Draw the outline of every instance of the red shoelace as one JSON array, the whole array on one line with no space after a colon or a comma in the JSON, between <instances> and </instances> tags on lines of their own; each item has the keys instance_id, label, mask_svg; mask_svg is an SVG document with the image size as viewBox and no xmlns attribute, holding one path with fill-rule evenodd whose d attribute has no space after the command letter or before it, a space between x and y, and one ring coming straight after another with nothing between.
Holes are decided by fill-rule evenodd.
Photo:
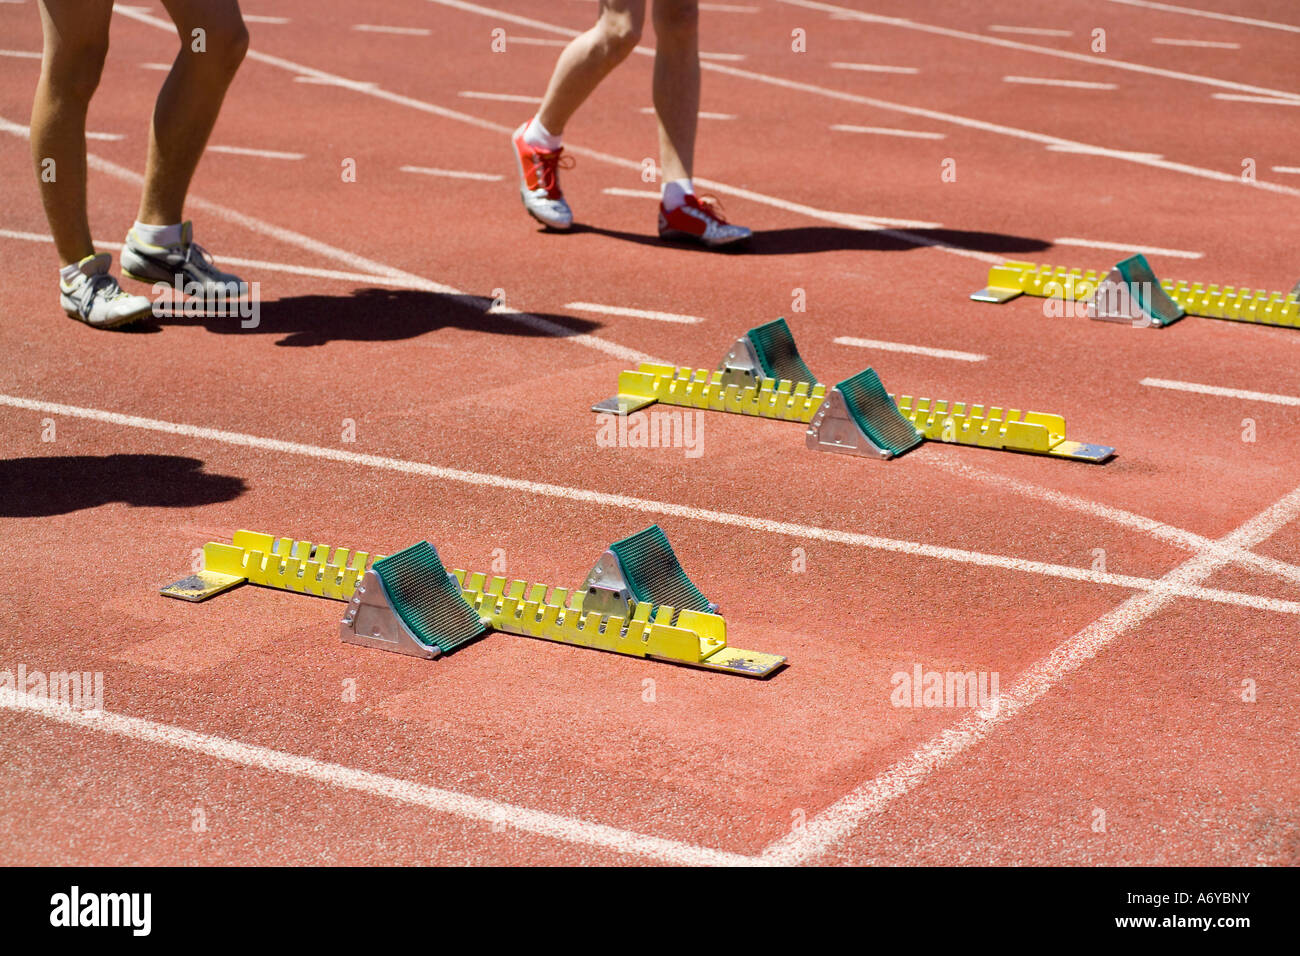
<instances>
[{"instance_id":1,"label":"red shoelace","mask_svg":"<svg viewBox=\"0 0 1300 956\"><path fill-rule=\"evenodd\" d=\"M558 186L558 169L572 169L576 164L574 158L563 154L563 148L553 151L534 151L533 156L536 165L539 184L546 189L550 198L555 199L560 197L561 192Z\"/></svg>"}]
</instances>

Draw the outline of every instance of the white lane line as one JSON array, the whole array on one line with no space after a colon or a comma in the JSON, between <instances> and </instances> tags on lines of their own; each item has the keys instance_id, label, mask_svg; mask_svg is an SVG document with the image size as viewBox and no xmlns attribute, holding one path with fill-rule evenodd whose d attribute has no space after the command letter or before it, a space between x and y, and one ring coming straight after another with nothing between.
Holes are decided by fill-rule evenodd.
<instances>
[{"instance_id":1,"label":"white lane line","mask_svg":"<svg viewBox=\"0 0 1300 956\"><path fill-rule=\"evenodd\" d=\"M1216 100L1270 105L1291 106L1300 106L1300 99L1280 97L1249 95L1221 93L1216 93L1211 95Z\"/></svg>"},{"instance_id":2,"label":"white lane line","mask_svg":"<svg viewBox=\"0 0 1300 956\"><path fill-rule=\"evenodd\" d=\"M1060 29L1003 25L992 25L987 28L993 32L1024 35L1052 37L1069 37L1073 35L1073 31Z\"/></svg>"},{"instance_id":3,"label":"white lane line","mask_svg":"<svg viewBox=\"0 0 1300 956\"><path fill-rule=\"evenodd\" d=\"M986 470L954 458L937 456L926 460L931 464L961 477L987 484L1065 509L1082 513L1148 535L1153 538L1195 552L1201 551L1223 556L1231 562L1280 577L1290 582L1300 583L1300 567L1241 548L1229 548L1208 537L1125 510Z\"/></svg>"},{"instance_id":4,"label":"white lane line","mask_svg":"<svg viewBox=\"0 0 1300 956\"><path fill-rule=\"evenodd\" d=\"M685 866L754 865L754 858L638 833L577 818L527 808L303 756L109 711L92 712L74 709L61 702L0 687L0 707L83 730L123 737L149 744L168 747L259 770L281 774L484 823L502 824L547 838Z\"/></svg>"},{"instance_id":5,"label":"white lane line","mask_svg":"<svg viewBox=\"0 0 1300 956\"><path fill-rule=\"evenodd\" d=\"M1275 166L1271 168L1273 172L1288 174L1300 174L1300 167Z\"/></svg>"},{"instance_id":6,"label":"white lane line","mask_svg":"<svg viewBox=\"0 0 1300 956\"><path fill-rule=\"evenodd\" d=\"M699 57L704 60L709 60L733 62L743 61L747 58L745 54L718 52L699 52Z\"/></svg>"},{"instance_id":7,"label":"white lane line","mask_svg":"<svg viewBox=\"0 0 1300 956\"><path fill-rule=\"evenodd\" d=\"M245 22L262 24L279 25L287 24L291 22L289 18L276 16L257 15L245 14L241 16Z\"/></svg>"},{"instance_id":8,"label":"white lane line","mask_svg":"<svg viewBox=\"0 0 1300 956\"><path fill-rule=\"evenodd\" d=\"M584 302L568 302L564 307L571 310L614 316L642 318L678 324L696 324L704 322L704 318L688 315Z\"/></svg>"},{"instance_id":9,"label":"white lane line","mask_svg":"<svg viewBox=\"0 0 1300 956\"><path fill-rule=\"evenodd\" d=\"M858 126L846 124L831 124L830 129L837 131L857 133L932 140L941 140L946 138L946 134L934 132L912 130L896 128L865 126Z\"/></svg>"},{"instance_id":10,"label":"white lane line","mask_svg":"<svg viewBox=\"0 0 1300 956\"><path fill-rule=\"evenodd\" d=\"M223 220L326 258L411 284L413 288L445 295L471 308L482 308L483 299L445 285L365 257L192 194L186 200L193 207L202 209ZM596 350L627 361L655 361L652 357L643 352L585 333L579 332L546 318L505 306L490 308L490 313L555 338ZM141 174L91 153L86 155L89 167L141 188L145 181ZM26 136L25 129L0 116L0 131ZM130 17L133 13L114 8Z\"/></svg>"},{"instance_id":11,"label":"white lane line","mask_svg":"<svg viewBox=\"0 0 1300 956\"><path fill-rule=\"evenodd\" d=\"M167 72L171 70L173 65L169 63L149 62L138 64L142 68L149 70ZM116 8L114 12L121 12L120 8Z\"/></svg>"},{"instance_id":12,"label":"white lane line","mask_svg":"<svg viewBox=\"0 0 1300 956\"><path fill-rule=\"evenodd\" d=\"M1181 47L1217 49L1240 49L1240 44L1233 42L1156 37L1151 42L1158 45Z\"/></svg>"},{"instance_id":13,"label":"white lane line","mask_svg":"<svg viewBox=\"0 0 1300 956\"><path fill-rule=\"evenodd\" d=\"M1053 245L1068 246L1101 249L1139 254L1138 253L1193 260L1204 258L1204 253L1156 247L1100 241L1076 238L1060 238L1052 240Z\"/></svg>"},{"instance_id":14,"label":"white lane line","mask_svg":"<svg viewBox=\"0 0 1300 956\"><path fill-rule=\"evenodd\" d=\"M314 76L306 75L294 76L294 82L312 85L335 86L363 93L372 93L378 89L378 84L373 81L358 81L331 75ZM260 59L254 55L253 59ZM250 50L250 55L255 52Z\"/></svg>"},{"instance_id":15,"label":"white lane line","mask_svg":"<svg viewBox=\"0 0 1300 956\"><path fill-rule=\"evenodd\" d=\"M518 491L522 493L638 512L662 515L777 535L1037 575L1083 583L1121 587L1137 591L1154 591L1209 602L1300 616L1300 603L1196 585L1173 585L1161 580L1020 558L774 520L628 496L368 454L95 409L0 394L0 405L220 443L228 445L348 464L476 486Z\"/></svg>"},{"instance_id":16,"label":"white lane line","mask_svg":"<svg viewBox=\"0 0 1300 956\"><path fill-rule=\"evenodd\" d=\"M1300 33L1300 26L1203 10L1148 0L1110 0L1110 2L1192 16L1196 16L1228 22L1279 30L1289 32Z\"/></svg>"},{"instance_id":17,"label":"white lane line","mask_svg":"<svg viewBox=\"0 0 1300 956\"><path fill-rule=\"evenodd\" d=\"M1044 147L1047 151L1089 155L1111 158L1145 164L1154 164L1163 159L1163 154L1135 151L1119 150L1103 147L1098 147L1081 144L1071 144L1051 143Z\"/></svg>"},{"instance_id":18,"label":"white lane line","mask_svg":"<svg viewBox=\"0 0 1300 956\"><path fill-rule=\"evenodd\" d=\"M865 72L893 74L914 75L920 73L919 68L845 62L833 62L829 65L835 69Z\"/></svg>"},{"instance_id":19,"label":"white lane line","mask_svg":"<svg viewBox=\"0 0 1300 956\"><path fill-rule=\"evenodd\" d=\"M389 276L327 269L307 266L234 257L222 254L219 260L222 264L256 269L262 271L278 272L361 284L420 290L424 287L402 279L395 279ZM0 229L0 238L53 244L53 237L46 234ZM118 251L123 247L121 242L94 239L96 249Z\"/></svg>"},{"instance_id":20,"label":"white lane line","mask_svg":"<svg viewBox=\"0 0 1300 956\"><path fill-rule=\"evenodd\" d=\"M305 154L300 153L231 146L210 144L205 147L207 151L233 155L286 160L300 160L305 158Z\"/></svg>"},{"instance_id":21,"label":"white lane line","mask_svg":"<svg viewBox=\"0 0 1300 956\"><path fill-rule=\"evenodd\" d=\"M507 35L507 44L513 43L517 43L525 45L530 45L552 47L566 47L570 41L545 38L526 37L511 35Z\"/></svg>"},{"instance_id":22,"label":"white lane line","mask_svg":"<svg viewBox=\"0 0 1300 956\"><path fill-rule=\"evenodd\" d=\"M1300 397L1221 387L1217 386L1156 378L1144 378L1138 383L1144 386L1230 398L1289 406L1300 406Z\"/></svg>"},{"instance_id":23,"label":"white lane line","mask_svg":"<svg viewBox=\"0 0 1300 956\"><path fill-rule=\"evenodd\" d=\"M484 181L500 181L505 177L502 175L468 171L449 170L437 168L408 165L400 167L400 171L439 177Z\"/></svg>"},{"instance_id":24,"label":"white lane line","mask_svg":"<svg viewBox=\"0 0 1300 956\"><path fill-rule=\"evenodd\" d=\"M937 229L942 228L942 223L893 219L886 217L866 216L861 218L886 226L895 226L908 229ZM661 193L657 191L633 189L621 187L608 187L601 190L604 194L628 198L647 198L660 199ZM716 189L716 185L707 180L696 178L694 181L696 185L704 185ZM890 230L879 230L890 235Z\"/></svg>"},{"instance_id":25,"label":"white lane line","mask_svg":"<svg viewBox=\"0 0 1300 956\"><path fill-rule=\"evenodd\" d=\"M1202 75L1159 68L1142 63L1121 60L1110 56L1100 56L1024 43L1012 40L948 28L907 19L867 13L814 0L776 0L780 3L823 12L841 12L847 17L861 22L892 26L995 46L1112 68L1243 92L1285 97L1300 98L1299 93L1254 86Z\"/></svg>"},{"instance_id":26,"label":"white lane line","mask_svg":"<svg viewBox=\"0 0 1300 956\"><path fill-rule=\"evenodd\" d=\"M355 31L410 36L432 36L432 30L425 28L390 26L385 25L355 24L350 28Z\"/></svg>"},{"instance_id":27,"label":"white lane line","mask_svg":"<svg viewBox=\"0 0 1300 956\"><path fill-rule=\"evenodd\" d=\"M479 91L460 91L457 95L463 98L471 99L521 103L538 104L542 102L542 97L526 95L499 93Z\"/></svg>"},{"instance_id":28,"label":"white lane line","mask_svg":"<svg viewBox=\"0 0 1300 956\"><path fill-rule=\"evenodd\" d=\"M1147 593L1133 596L1062 643L1047 656L1020 674L1007 692L916 749L909 755L806 821L803 826L769 845L760 855L765 863L781 865L800 864L823 854L853 834L860 825L886 811L894 802L923 784L936 771L949 765L1008 723L1124 635L1145 623L1172 603L1171 594ZM1218 541L1228 549L1256 547L1300 516L1300 487ZM1173 587L1193 586L1207 579L1227 563L1228 558L1198 553L1160 579Z\"/></svg>"},{"instance_id":29,"label":"white lane line","mask_svg":"<svg viewBox=\"0 0 1300 956\"><path fill-rule=\"evenodd\" d=\"M0 50L0 56L15 58L19 58L39 60L42 59L43 54L39 51L7 50Z\"/></svg>"},{"instance_id":30,"label":"white lane line","mask_svg":"<svg viewBox=\"0 0 1300 956\"><path fill-rule=\"evenodd\" d=\"M698 111L697 116L702 119L725 120L733 120L737 118L736 114L731 114L703 111ZM654 114L657 110L652 106L640 108L639 112L643 114Z\"/></svg>"},{"instance_id":31,"label":"white lane line","mask_svg":"<svg viewBox=\"0 0 1300 956\"><path fill-rule=\"evenodd\" d=\"M84 137L88 140L116 142L126 139L125 134L117 133L87 131ZM19 124L12 124L13 130L26 137L30 137L30 127Z\"/></svg>"},{"instance_id":32,"label":"white lane line","mask_svg":"<svg viewBox=\"0 0 1300 956\"><path fill-rule=\"evenodd\" d=\"M698 5L700 10L715 12L733 13L740 14L753 14L758 12L759 8L755 6L743 5L737 5L706 2L700 2Z\"/></svg>"},{"instance_id":33,"label":"white lane line","mask_svg":"<svg viewBox=\"0 0 1300 956\"><path fill-rule=\"evenodd\" d=\"M1014 76L1003 76L1003 81L1007 83L1021 84L1092 90L1112 90L1119 89L1117 85L1112 83L1068 80L1051 78Z\"/></svg>"},{"instance_id":34,"label":"white lane line","mask_svg":"<svg viewBox=\"0 0 1300 956\"><path fill-rule=\"evenodd\" d=\"M894 352L916 354L924 356L970 362L980 362L988 359L986 355L955 350L950 350L876 340L843 336L832 340L836 344L861 348Z\"/></svg>"}]
</instances>

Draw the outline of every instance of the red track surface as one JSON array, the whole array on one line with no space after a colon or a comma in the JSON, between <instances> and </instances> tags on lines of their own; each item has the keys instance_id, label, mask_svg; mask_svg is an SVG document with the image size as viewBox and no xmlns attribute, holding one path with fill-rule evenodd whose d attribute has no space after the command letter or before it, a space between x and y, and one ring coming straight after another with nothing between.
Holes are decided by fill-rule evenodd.
<instances>
[{"instance_id":1,"label":"red track surface","mask_svg":"<svg viewBox=\"0 0 1300 956\"><path fill-rule=\"evenodd\" d=\"M722 196L732 217L759 230L751 255L709 255L657 243L653 202L601 192L645 188L634 165L655 150L646 55L615 72L569 129L570 142L624 162L581 155L565 183L583 228L564 236L539 233L520 209L505 137L529 105L458 96L461 90L539 96L558 48L514 43L493 54L491 30L559 40L564 35L439 3L246 3L289 24L251 24L254 51L231 92L212 144L305 153L299 162L211 152L199 170L194 196L347 252L342 258L193 203L200 241L221 256L363 273L385 267L490 298L638 353L705 368L746 328L788 314L808 363L830 382L873 364L893 391L1061 412L1075 437L1120 449L1106 467L931 444L886 464L807 452L798 425L706 415L703 451L598 448L590 403L610 395L627 360L422 291L241 267L263 290L261 326L179 317L133 334L97 333L59 316L51 246L12 233L46 234L22 136L0 132L4 254L0 567L8 583L4 669L103 671L110 721L76 727L27 710L0 709L0 860L33 863L533 863L692 860L699 849L785 861L920 863L1295 863L1300 856L1294 741L1300 726L1296 604L1300 577L1228 563L1190 583L1236 593L1221 602L1182 592L1134 617L1149 589L918 552L907 542L1081 569L1162 580L1195 554L1183 543L1028 492L1044 488L1218 539L1294 492L1300 419L1295 407L1142 387L1146 376L1297 395L1300 332L1191 318L1160 333L1043 315L1036 299L994 308L966 300L998 257L1102 268L1121 252L1051 245L1059 236L1197 251L1200 261L1150 256L1159 274L1277 290L1295 281L1290 229L1300 180L1271 172L1300 149L1290 106L1211 98L1230 89L1107 66L1113 59L1299 94L1290 33L1091 0L1070 0L1033 15L1022 4L850 3L844 5L1042 48L1085 51L1093 28L1107 29L1109 52L1086 63L760 0L757 14L704 12L703 49L744 55L706 73L704 109L738 118L701 121L699 173L761 197ZM241 527L387 552L427 536L451 565L486 570L503 547L511 576L575 586L607 542L659 521L700 587L724 607L733 644L788 655L790 668L762 683L497 634L432 664L339 644L336 604L248 587L199 607L160 599L155 588L188 571L192 549ZM426 477L14 405L16 397L902 542L870 547L568 497ZM125 135L90 152L138 174L151 101L176 40L156 26L121 14L89 129ZM963 738L942 733L976 719L967 710L894 708L890 675L913 668L997 672L1013 712ZM94 235L119 242L135 213L137 184L99 171L90 179ZM790 207L936 223L957 255ZM0 118L25 124L38 61L1 55ZM1186 170L1048 149L1006 127L1120 150L1160 153ZM586 26L589 5L492 0L493 9L575 30ZM358 770L485 801L457 806L365 791ZM841 335L987 354L980 364L835 345ZM39 24L32 3L0 6L6 49L39 50ZM1261 534L1257 554L1300 565L1300 526L1287 511ZM570 301L700 315L697 327L576 312ZM1194 6L1280 22L1293 12L1283 2L1200 0ZM837 98L839 92L999 125L1001 132ZM504 175L500 182L437 178L399 171L406 164ZM1109 91L1005 83L1004 75L1115 83ZM921 139L831 131L832 123L944 133ZM289 771L275 752L337 765L324 779ZM378 86L368 91L293 81L310 69ZM1153 36L1240 43L1233 51L1153 45ZM432 37L354 32L354 22L433 29ZM989 25L1055 27L1071 38L991 33ZM1279 193L1234 182L1248 156ZM849 72L835 61L917 67L917 74ZM208 735L184 739L124 717ZM808 53L789 51L794 28L807 30ZM343 159L356 159L358 182L340 181ZM793 289L806 290L808 311L790 313ZM807 573L792 574L793 549L806 549ZM631 833L673 842L630 847ZM950 156L958 181L939 181Z\"/></svg>"}]
</instances>

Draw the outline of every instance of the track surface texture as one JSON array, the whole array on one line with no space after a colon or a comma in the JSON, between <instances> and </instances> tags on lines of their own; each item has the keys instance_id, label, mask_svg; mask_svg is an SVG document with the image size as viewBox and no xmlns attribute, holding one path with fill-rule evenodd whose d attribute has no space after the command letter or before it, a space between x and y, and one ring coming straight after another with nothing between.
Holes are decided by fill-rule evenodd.
<instances>
[{"instance_id":1,"label":"track surface texture","mask_svg":"<svg viewBox=\"0 0 1300 956\"><path fill-rule=\"evenodd\" d=\"M563 180L579 224L569 235L543 232L521 209L508 137L543 91L560 44L594 17L591 1L247 0L253 45L210 140L188 206L200 243L260 287L260 322L179 314L112 334L66 320L56 306L55 266L24 131L42 43L35 4L0 3L0 246L6 261L0 305L0 564L7 621L0 671L102 673L105 697L97 715L0 688L0 860L44 864L1293 864L1300 862L1296 738L1300 728L1300 406L1236 393L1300 397L1300 331L1194 318L1154 331L1046 313L1039 298L991 306L968 300L1003 258L1099 269L1144 248L1159 276L1282 291L1300 277L1288 235L1300 197L1296 8L1281 0L1196 0L1220 18L1107 0L1047 4L756 0L703 5L704 92L697 169L700 185L757 234L748 253L722 255L659 243L642 160L655 156L652 28L566 130L577 165ZM788 656L788 668L763 682L498 634L431 663L340 643L338 603L247 586L197 606L161 598L156 589L189 572L197 548L241 528L388 553L427 538L451 565L576 588L605 546L657 521L695 582L726 614L731 644ZM711 369L745 328L787 316L808 365L829 383L874 366L890 391L1064 414L1071 437L1118 448L1105 466L929 442L889 463L809 451L801 425L701 412L696 448L604 447L591 410L642 357ZM178 43L157 3L117 8L104 78L89 115L94 237L120 243L135 214L153 97ZM998 692L981 706L897 706L898 676L986 673ZM1149 378L1217 387L1219 393L1154 387ZM923 347L882 351L838 339Z\"/></svg>"}]
</instances>

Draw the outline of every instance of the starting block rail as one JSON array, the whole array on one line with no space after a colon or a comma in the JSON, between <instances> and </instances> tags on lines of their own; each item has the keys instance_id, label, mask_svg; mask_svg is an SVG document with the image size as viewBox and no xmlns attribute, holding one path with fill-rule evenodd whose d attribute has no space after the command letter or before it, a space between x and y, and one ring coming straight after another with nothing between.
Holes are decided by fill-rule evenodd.
<instances>
[{"instance_id":1,"label":"starting block rail","mask_svg":"<svg viewBox=\"0 0 1300 956\"><path fill-rule=\"evenodd\" d=\"M1290 292L1254 290L1248 288L1180 280L1159 280L1160 287L1187 315L1300 329L1300 286ZM1000 304L1023 295L1042 298L1058 298L1067 301L1092 301L1107 278L1108 273L1082 269L1009 261L991 268L987 286L971 296L972 300ZM1125 261L1146 260L1139 256Z\"/></svg>"},{"instance_id":2,"label":"starting block rail","mask_svg":"<svg viewBox=\"0 0 1300 956\"><path fill-rule=\"evenodd\" d=\"M453 582L460 599L482 624L475 634L487 629L744 676L767 677L785 664L785 657L728 646L725 619L714 612L717 606L704 602L709 612L642 600L612 601L607 590L600 601L588 602L588 589L573 590L457 569L445 570L427 543L421 557L431 570L425 580L414 580L409 590L417 605L442 586L436 575ZM390 559L379 553L338 548L240 529L229 544L209 541L203 548L204 567L199 571L160 590L163 595L197 603L245 583L350 602L340 628L345 641L432 659L472 638L461 620L455 637L446 641L426 639L412 620L412 614L437 617L449 623L462 608L403 606L404 597L388 591L380 579L383 563L420 548L407 549ZM627 568L627 575L643 594L662 580L679 594L691 582L679 573L685 584L654 573L655 568ZM656 527L627 540L632 542L653 531L671 556L671 548Z\"/></svg>"}]
</instances>

